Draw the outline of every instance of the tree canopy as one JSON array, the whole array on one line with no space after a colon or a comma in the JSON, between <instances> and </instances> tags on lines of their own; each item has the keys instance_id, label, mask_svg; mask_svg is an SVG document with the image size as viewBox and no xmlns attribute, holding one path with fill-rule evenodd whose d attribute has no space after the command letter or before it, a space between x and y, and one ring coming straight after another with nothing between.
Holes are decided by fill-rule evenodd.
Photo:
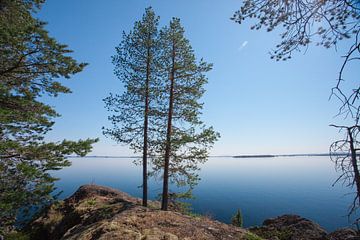
<instances>
[{"instance_id":1,"label":"tree canopy","mask_svg":"<svg viewBox=\"0 0 360 240\"><path fill-rule=\"evenodd\" d=\"M218 133L214 131L212 127L208 127L200 120L201 110L203 105L200 100L205 92L204 85L208 82L205 73L211 70L213 64L209 64L202 60L197 61L193 50L188 39L184 35L185 32L178 18L173 18L168 27L164 27L161 31L160 36L160 42L162 47L161 60L163 72L162 93L161 111L159 115L165 120L159 122L164 126L159 128L160 133L159 138L158 156L155 160L153 170L157 171L164 169L163 178L162 209L167 211L169 196L183 196L183 194L169 193L169 181L180 186L188 186L192 189L199 179L197 173L199 169L199 164L204 163L208 157L208 151L219 137Z\"/></svg>"},{"instance_id":2,"label":"tree canopy","mask_svg":"<svg viewBox=\"0 0 360 240\"><path fill-rule=\"evenodd\" d=\"M108 117L112 126L104 129L104 134L112 138L119 143L127 144L136 153L142 152L143 176L143 203L146 203L147 169L147 163L151 164L152 168L150 172L151 176L162 176L164 185L162 197L164 203L162 209L167 210L168 197L190 196L182 194L169 193L169 180L179 186L188 186L192 188L198 180L197 173L200 164L206 161L209 149L219 136L212 128L208 128L199 118L203 104L199 101L205 92L204 85L208 82L205 73L211 70L212 65L201 60L197 62L189 41L184 37L184 30L177 18L173 19L168 27L164 27L158 32L158 19L151 8L147 8L141 21L135 22L133 29L128 33L123 33L122 41L116 49L116 55L112 57L115 68L115 74L123 84L125 91L121 94L112 94L104 99L107 109L113 114Z\"/></svg>"},{"instance_id":3,"label":"tree canopy","mask_svg":"<svg viewBox=\"0 0 360 240\"><path fill-rule=\"evenodd\" d=\"M104 101L107 109L114 114L108 117L113 127L104 129L103 133L118 142L124 144L129 144L130 148L136 153L141 152L143 156L142 160L143 170L143 205L147 206L147 168L149 151L153 147L151 139L153 139L155 118L154 113L158 99L158 95L157 90L159 82L159 56L158 24L159 19L151 8L147 8L145 13L141 21L136 21L132 30L128 33L123 33L122 40L120 44L116 48L116 55L113 56L113 63L115 66L115 74L124 85L125 91L121 94L110 94Z\"/></svg>"},{"instance_id":4,"label":"tree canopy","mask_svg":"<svg viewBox=\"0 0 360 240\"><path fill-rule=\"evenodd\" d=\"M54 79L62 77L67 78L81 71L87 64L79 63L70 56L71 51L64 45L57 42L54 38L50 37L45 29L45 23L33 17L33 13L39 10L44 1L38 0L5 0L0 2L0 153L0 231L3 232L11 229L19 213L25 213L34 207L49 203L53 200L54 183L55 179L49 174L49 170L57 170L70 165L65 155L74 154L83 156L91 150L91 144L97 141L97 139L91 139L76 141L48 142L44 141L45 134L50 130L54 123L53 119L59 115L52 107L41 101L41 97L45 95L56 97L61 93L70 93L70 90Z\"/></svg>"}]
</instances>

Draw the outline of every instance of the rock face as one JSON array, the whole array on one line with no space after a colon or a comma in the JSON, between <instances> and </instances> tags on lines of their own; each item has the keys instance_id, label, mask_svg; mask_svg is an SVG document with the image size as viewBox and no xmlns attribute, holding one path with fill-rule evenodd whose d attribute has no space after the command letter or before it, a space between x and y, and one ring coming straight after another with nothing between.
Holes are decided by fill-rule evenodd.
<instances>
[{"instance_id":1,"label":"rock face","mask_svg":"<svg viewBox=\"0 0 360 240\"><path fill-rule=\"evenodd\" d=\"M313 240L327 240L327 232L323 229L317 224L309 220L296 215L284 215L279 217L265 220L262 227L257 227L249 229L255 233L262 237L267 238L271 238L276 239L275 237L281 240L306 240L304 239Z\"/></svg>"},{"instance_id":2,"label":"rock face","mask_svg":"<svg viewBox=\"0 0 360 240\"><path fill-rule=\"evenodd\" d=\"M152 201L148 208L140 206L140 200L132 197L122 192L109 188L93 185L81 186L78 191L59 205L55 205L50 208L31 224L32 239L49 239L53 240L62 239L70 239L93 240L97 239L142 240L170 240L185 239L190 240L245 239L256 239L250 233L243 229L222 223L203 217L193 217L170 211L162 211L158 210L158 203Z\"/></svg>"},{"instance_id":3,"label":"rock face","mask_svg":"<svg viewBox=\"0 0 360 240\"><path fill-rule=\"evenodd\" d=\"M351 229L341 229L329 234L317 224L307 219L294 215L285 215L275 218L265 220L262 227L254 227L247 230L212 220L206 217L197 217L185 215L172 211L160 211L160 203L149 201L149 207L142 207L140 199L132 197L127 194L110 188L94 185L86 185L79 188L73 195L62 202L52 206L45 211L34 221L29 225L27 232L31 234L31 239L40 240L71 240L108 240L200 240L260 240L264 239L273 240L360 240L358 233Z\"/></svg>"},{"instance_id":4,"label":"rock face","mask_svg":"<svg viewBox=\"0 0 360 240\"><path fill-rule=\"evenodd\" d=\"M344 229L339 229L329 234L329 239L332 240L360 240L360 237L355 230L348 228L342 228Z\"/></svg>"},{"instance_id":5,"label":"rock face","mask_svg":"<svg viewBox=\"0 0 360 240\"><path fill-rule=\"evenodd\" d=\"M296 215L285 215L265 220L262 227L255 227L248 229L257 235L266 239L279 240L360 240L359 236L355 230L347 228L338 230L334 232L329 234L322 228L317 224L309 220Z\"/></svg>"}]
</instances>

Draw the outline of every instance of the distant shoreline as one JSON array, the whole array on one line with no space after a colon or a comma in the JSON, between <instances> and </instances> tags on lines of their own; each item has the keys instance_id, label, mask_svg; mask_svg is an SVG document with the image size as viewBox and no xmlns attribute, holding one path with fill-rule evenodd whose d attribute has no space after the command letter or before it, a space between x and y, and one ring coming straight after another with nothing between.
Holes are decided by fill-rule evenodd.
<instances>
[{"instance_id":1,"label":"distant shoreline","mask_svg":"<svg viewBox=\"0 0 360 240\"><path fill-rule=\"evenodd\" d=\"M326 156L330 157L330 153L311 153L307 154L286 154L268 155L241 155L233 156L233 158L265 158L282 157L313 157ZM339 153L335 154L333 154L331 155L342 156L347 155L347 153Z\"/></svg>"},{"instance_id":2,"label":"distant shoreline","mask_svg":"<svg viewBox=\"0 0 360 240\"><path fill-rule=\"evenodd\" d=\"M269 154L249 155L237 155L233 156L225 155L209 156L209 158L223 157L230 158L265 158L284 157L313 157L326 156L330 156L330 154L328 153L310 153L308 154L279 154L273 155ZM135 159L137 158L141 158L141 156L86 156L86 158L131 158ZM80 158L82 157L76 156L66 156L69 158ZM340 153L336 155L346 155L346 153Z\"/></svg>"}]
</instances>

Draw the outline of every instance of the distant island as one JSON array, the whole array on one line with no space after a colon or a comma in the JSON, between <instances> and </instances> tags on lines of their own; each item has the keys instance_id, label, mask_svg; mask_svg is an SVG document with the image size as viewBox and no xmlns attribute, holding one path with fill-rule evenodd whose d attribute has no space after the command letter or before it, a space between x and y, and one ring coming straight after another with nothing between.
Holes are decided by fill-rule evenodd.
<instances>
[{"instance_id":1,"label":"distant island","mask_svg":"<svg viewBox=\"0 0 360 240\"><path fill-rule=\"evenodd\" d=\"M320 156L330 156L330 154L328 153L310 153L308 154L287 154L269 155L270 154L264 155L241 155L231 156L234 158L265 158L282 157L299 157L303 156L307 157ZM334 153L331 155L335 155L339 156L343 155L347 155L347 153Z\"/></svg>"},{"instance_id":2,"label":"distant island","mask_svg":"<svg viewBox=\"0 0 360 240\"><path fill-rule=\"evenodd\" d=\"M236 156L233 156L233 158L272 158L278 156L276 155L240 155Z\"/></svg>"},{"instance_id":3,"label":"distant island","mask_svg":"<svg viewBox=\"0 0 360 240\"><path fill-rule=\"evenodd\" d=\"M73 155L69 155L69 156L66 157L69 158L141 158L141 156L109 156L103 155L105 156L99 155L90 155L90 156L88 155L84 157L80 156Z\"/></svg>"}]
</instances>

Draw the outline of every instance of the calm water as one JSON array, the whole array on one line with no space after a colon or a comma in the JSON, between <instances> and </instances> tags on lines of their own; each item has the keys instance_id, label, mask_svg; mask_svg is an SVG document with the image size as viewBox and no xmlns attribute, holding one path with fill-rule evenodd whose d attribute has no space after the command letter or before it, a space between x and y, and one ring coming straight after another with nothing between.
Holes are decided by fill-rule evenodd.
<instances>
[{"instance_id":1,"label":"calm water","mask_svg":"<svg viewBox=\"0 0 360 240\"><path fill-rule=\"evenodd\" d=\"M194 191L196 199L191 202L195 212L209 215L218 220L228 222L238 207L242 210L245 226L260 225L265 219L287 213L297 214L317 222L329 231L349 225L346 215L347 209L351 200L351 196L344 196L351 191L342 187L340 183L332 188L332 183L338 177L333 164L328 157L288 157L239 159L214 157L204 164L200 173L201 181ZM66 197L72 194L81 185L91 183L113 187L135 196L141 197L141 189L137 187L141 184L141 167L133 165L133 159L109 158L73 158L71 167L58 171L54 175L61 178L57 185L58 189L64 191L61 197ZM161 192L161 182L150 180L150 197L153 198Z\"/></svg>"}]
</instances>

